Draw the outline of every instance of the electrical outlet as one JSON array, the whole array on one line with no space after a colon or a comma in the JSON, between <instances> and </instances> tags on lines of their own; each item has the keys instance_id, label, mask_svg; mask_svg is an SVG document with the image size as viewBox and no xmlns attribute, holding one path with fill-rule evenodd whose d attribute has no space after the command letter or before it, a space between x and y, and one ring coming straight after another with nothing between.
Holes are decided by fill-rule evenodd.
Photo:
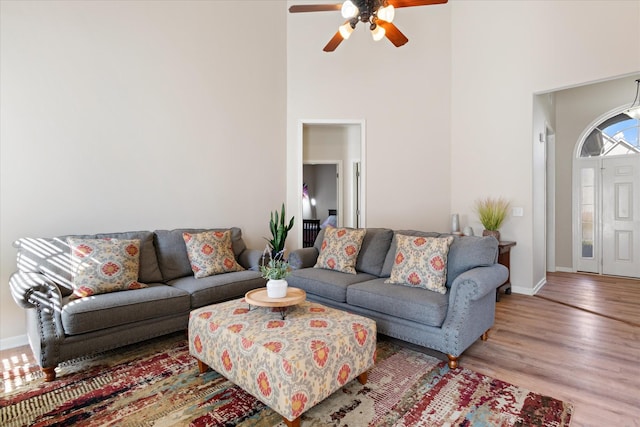
<instances>
[{"instance_id":1,"label":"electrical outlet","mask_svg":"<svg viewBox=\"0 0 640 427\"><path fill-rule=\"evenodd\" d=\"M523 208L521 207L513 207L512 210L512 216L517 217L522 217L524 214Z\"/></svg>"}]
</instances>

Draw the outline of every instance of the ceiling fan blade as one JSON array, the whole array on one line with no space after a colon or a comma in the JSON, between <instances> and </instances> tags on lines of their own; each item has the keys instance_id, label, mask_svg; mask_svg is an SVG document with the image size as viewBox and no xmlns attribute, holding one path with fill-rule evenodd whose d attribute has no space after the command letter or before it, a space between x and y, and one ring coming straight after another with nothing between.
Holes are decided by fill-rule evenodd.
<instances>
[{"instance_id":1,"label":"ceiling fan blade","mask_svg":"<svg viewBox=\"0 0 640 427\"><path fill-rule=\"evenodd\" d=\"M408 38L392 23L386 22L387 21L378 20L376 23L385 29L385 35L396 47L400 47L408 42Z\"/></svg>"},{"instance_id":2,"label":"ceiling fan blade","mask_svg":"<svg viewBox=\"0 0 640 427\"><path fill-rule=\"evenodd\" d=\"M443 4L448 2L448 0L388 0L388 3L392 5L396 8L408 7L417 6L421 6L439 4Z\"/></svg>"},{"instance_id":3,"label":"ceiling fan blade","mask_svg":"<svg viewBox=\"0 0 640 427\"><path fill-rule=\"evenodd\" d=\"M289 9L289 13L309 12L330 11L341 10L343 4L315 4L311 5L292 5Z\"/></svg>"},{"instance_id":4,"label":"ceiling fan blade","mask_svg":"<svg viewBox=\"0 0 640 427\"><path fill-rule=\"evenodd\" d=\"M340 31L338 31L327 44L323 49L323 51L328 52L333 52L344 39L340 33Z\"/></svg>"}]
</instances>

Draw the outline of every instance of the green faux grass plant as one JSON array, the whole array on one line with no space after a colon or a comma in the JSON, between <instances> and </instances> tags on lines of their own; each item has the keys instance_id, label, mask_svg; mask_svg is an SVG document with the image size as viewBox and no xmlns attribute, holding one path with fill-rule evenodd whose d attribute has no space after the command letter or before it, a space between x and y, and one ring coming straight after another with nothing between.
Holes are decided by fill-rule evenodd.
<instances>
[{"instance_id":1,"label":"green faux grass plant","mask_svg":"<svg viewBox=\"0 0 640 427\"><path fill-rule=\"evenodd\" d=\"M486 198L477 200L475 203L475 209L480 221L486 230L495 231L499 230L499 229L506 218L510 204L507 200L501 197L499 198L494 198L488 197Z\"/></svg>"}]
</instances>

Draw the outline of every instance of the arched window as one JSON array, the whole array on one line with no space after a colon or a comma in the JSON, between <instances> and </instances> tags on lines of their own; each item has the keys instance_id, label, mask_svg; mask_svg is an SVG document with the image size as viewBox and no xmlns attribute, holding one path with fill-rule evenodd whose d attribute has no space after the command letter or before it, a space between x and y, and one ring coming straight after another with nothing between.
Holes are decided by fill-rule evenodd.
<instances>
[{"instance_id":1,"label":"arched window","mask_svg":"<svg viewBox=\"0 0 640 427\"><path fill-rule=\"evenodd\" d=\"M631 116L626 111L615 115L605 120L595 127L585 139L581 148L580 157L594 157L620 155L635 154L640 153L640 143L639 138L640 120Z\"/></svg>"}]
</instances>

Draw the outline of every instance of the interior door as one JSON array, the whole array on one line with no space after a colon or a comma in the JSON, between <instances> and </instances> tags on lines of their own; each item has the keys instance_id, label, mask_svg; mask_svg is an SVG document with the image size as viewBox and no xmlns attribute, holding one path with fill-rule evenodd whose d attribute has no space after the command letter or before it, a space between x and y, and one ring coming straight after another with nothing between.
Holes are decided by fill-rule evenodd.
<instances>
[{"instance_id":1,"label":"interior door","mask_svg":"<svg viewBox=\"0 0 640 427\"><path fill-rule=\"evenodd\" d=\"M602 273L607 274L640 278L640 155L629 155L620 157L602 159Z\"/></svg>"}]
</instances>

